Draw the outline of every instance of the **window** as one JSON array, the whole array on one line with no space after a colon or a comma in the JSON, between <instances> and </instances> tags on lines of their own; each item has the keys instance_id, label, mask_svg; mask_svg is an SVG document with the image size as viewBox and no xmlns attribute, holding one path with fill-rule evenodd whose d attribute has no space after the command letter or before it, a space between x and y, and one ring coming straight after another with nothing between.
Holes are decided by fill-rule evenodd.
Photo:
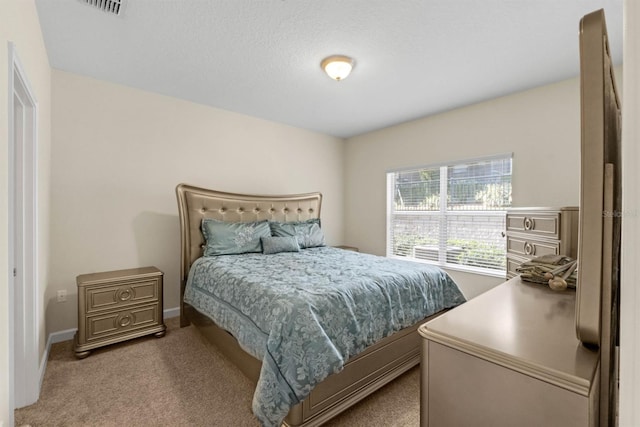
<instances>
[{"instance_id":1,"label":"window","mask_svg":"<svg viewBox=\"0 0 640 427\"><path fill-rule=\"evenodd\" d=\"M469 270L480 273L500 275L505 272L506 256L506 243L502 234L505 228L505 209L511 205L512 155L467 161L465 163L431 166L419 169L388 172L387 256L403 257L435 263L441 266Z\"/></svg>"}]
</instances>

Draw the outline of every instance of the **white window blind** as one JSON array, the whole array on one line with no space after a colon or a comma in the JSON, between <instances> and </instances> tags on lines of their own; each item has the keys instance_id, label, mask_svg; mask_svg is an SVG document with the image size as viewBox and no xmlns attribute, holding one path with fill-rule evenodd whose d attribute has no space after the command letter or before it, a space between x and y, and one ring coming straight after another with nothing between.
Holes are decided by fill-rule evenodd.
<instances>
[{"instance_id":1,"label":"white window blind","mask_svg":"<svg viewBox=\"0 0 640 427\"><path fill-rule=\"evenodd\" d=\"M505 228L505 209L511 206L511 189L512 159L510 154L486 159L472 160L457 164L431 166L418 169L391 172L387 174L388 189L387 240L387 256L410 258L434 263L446 267L455 267L480 272L498 274L506 269L506 243L502 234Z\"/></svg>"}]
</instances>

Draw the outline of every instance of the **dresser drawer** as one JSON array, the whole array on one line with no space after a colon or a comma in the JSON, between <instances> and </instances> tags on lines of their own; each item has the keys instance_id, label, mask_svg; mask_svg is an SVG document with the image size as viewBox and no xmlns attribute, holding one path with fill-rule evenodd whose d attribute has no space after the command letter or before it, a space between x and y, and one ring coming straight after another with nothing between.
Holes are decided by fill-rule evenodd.
<instances>
[{"instance_id":1,"label":"dresser drawer","mask_svg":"<svg viewBox=\"0 0 640 427\"><path fill-rule=\"evenodd\" d=\"M545 255L556 255L560 253L560 241L545 241L511 236L507 236L507 253L513 254L529 258L542 256Z\"/></svg>"},{"instance_id":2,"label":"dresser drawer","mask_svg":"<svg viewBox=\"0 0 640 427\"><path fill-rule=\"evenodd\" d=\"M147 305L139 306L128 309L101 314L92 315L86 317L86 341L90 343L97 340L104 340L114 336L123 337L128 333L158 325L161 323L160 309L157 303Z\"/></svg>"},{"instance_id":3,"label":"dresser drawer","mask_svg":"<svg viewBox=\"0 0 640 427\"><path fill-rule=\"evenodd\" d=\"M558 239L560 236L560 213L550 213L546 214L531 212L509 212L506 218L506 228L507 232L516 232L529 234L552 239Z\"/></svg>"},{"instance_id":4,"label":"dresser drawer","mask_svg":"<svg viewBox=\"0 0 640 427\"><path fill-rule=\"evenodd\" d=\"M157 301L160 289L160 285L159 280L153 278L136 281L128 281L103 285L93 285L85 287L86 314L107 310L120 309L131 305Z\"/></svg>"}]
</instances>

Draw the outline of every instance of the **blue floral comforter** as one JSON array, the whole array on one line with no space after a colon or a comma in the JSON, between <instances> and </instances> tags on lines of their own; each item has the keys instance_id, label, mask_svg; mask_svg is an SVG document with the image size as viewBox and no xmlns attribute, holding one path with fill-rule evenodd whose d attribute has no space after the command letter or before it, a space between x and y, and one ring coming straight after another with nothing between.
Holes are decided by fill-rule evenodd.
<instances>
[{"instance_id":1,"label":"blue floral comforter","mask_svg":"<svg viewBox=\"0 0 640 427\"><path fill-rule=\"evenodd\" d=\"M236 337L243 349L262 361L262 368L253 400L253 412L264 426L279 426L291 407L303 400L317 384L331 374L341 371L347 361L373 343L438 311L461 304L465 299L455 283L443 270L432 266L327 247L318 247L295 252L266 255L257 253L199 258L192 266L184 295L185 301Z\"/></svg>"}]
</instances>

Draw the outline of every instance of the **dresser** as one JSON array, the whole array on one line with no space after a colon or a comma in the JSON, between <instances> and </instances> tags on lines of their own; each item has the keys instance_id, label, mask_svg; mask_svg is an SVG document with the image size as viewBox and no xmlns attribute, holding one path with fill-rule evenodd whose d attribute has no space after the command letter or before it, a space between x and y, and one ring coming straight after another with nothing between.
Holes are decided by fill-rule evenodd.
<instances>
[{"instance_id":1,"label":"dresser","mask_svg":"<svg viewBox=\"0 0 640 427\"><path fill-rule=\"evenodd\" d=\"M422 339L421 381L421 427L473 426L485 427L584 427L597 425L599 351L584 347L576 338L575 325L575 292L570 290L558 292L541 285L522 282L518 276L500 285L424 324L418 329Z\"/></svg>"},{"instance_id":2,"label":"dresser","mask_svg":"<svg viewBox=\"0 0 640 427\"><path fill-rule=\"evenodd\" d=\"M155 267L144 267L132 269L86 274L77 276L78 299L78 329L74 341L74 351L78 358L87 357L92 349L150 334L160 337L164 336L166 328L163 322L163 273Z\"/></svg>"},{"instance_id":3,"label":"dresser","mask_svg":"<svg viewBox=\"0 0 640 427\"><path fill-rule=\"evenodd\" d=\"M564 207L562 208L513 208L508 210L506 216L506 248L507 258L506 262L507 280L517 276L516 268L524 262L536 257L549 254L564 255L577 259L579 211L577 207Z\"/></svg>"}]
</instances>

